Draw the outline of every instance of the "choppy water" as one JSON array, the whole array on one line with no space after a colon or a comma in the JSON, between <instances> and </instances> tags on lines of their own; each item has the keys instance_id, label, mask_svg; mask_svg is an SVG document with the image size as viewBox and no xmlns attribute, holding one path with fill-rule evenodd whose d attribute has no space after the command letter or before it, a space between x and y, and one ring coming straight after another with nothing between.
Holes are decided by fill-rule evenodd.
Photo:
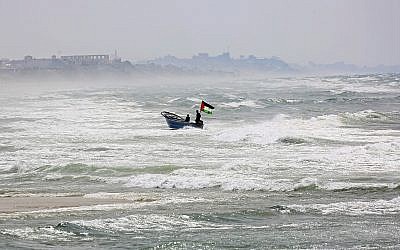
<instances>
[{"instance_id":1,"label":"choppy water","mask_svg":"<svg viewBox=\"0 0 400 250\"><path fill-rule=\"evenodd\" d=\"M145 248L200 249L245 248L256 249L281 248L400 248L400 75L378 75L259 79L178 84L162 84L158 87L138 85L134 81L124 86L89 86L37 91L24 91L10 83L0 85L0 197L77 196L128 199L130 203L88 206L0 214L0 248L75 249ZM184 115L189 112L193 115L202 98L217 107L213 116L203 115L205 129L168 130L160 112L166 110Z\"/></svg>"}]
</instances>

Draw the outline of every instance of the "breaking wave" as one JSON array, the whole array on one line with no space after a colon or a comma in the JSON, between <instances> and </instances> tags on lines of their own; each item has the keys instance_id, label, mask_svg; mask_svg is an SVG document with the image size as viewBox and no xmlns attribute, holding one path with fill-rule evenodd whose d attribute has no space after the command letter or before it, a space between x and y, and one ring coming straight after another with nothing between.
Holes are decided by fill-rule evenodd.
<instances>
[{"instance_id":1,"label":"breaking wave","mask_svg":"<svg viewBox=\"0 0 400 250\"><path fill-rule=\"evenodd\" d=\"M168 174L183 167L169 164L161 165L154 165L138 167L132 166L113 166L91 165L80 163L71 163L64 165L46 165L38 167L24 166L13 166L1 170L0 174L4 180L8 179L23 178L27 180L31 178L35 179L39 178L45 181L50 182L63 181L63 182L102 183L112 183L117 182L121 178L127 178L133 174Z\"/></svg>"},{"instance_id":2,"label":"breaking wave","mask_svg":"<svg viewBox=\"0 0 400 250\"><path fill-rule=\"evenodd\" d=\"M269 98L260 100L261 101L264 103L269 104L297 104L302 103L305 101L303 100L298 99L294 99L276 98Z\"/></svg>"},{"instance_id":3,"label":"breaking wave","mask_svg":"<svg viewBox=\"0 0 400 250\"><path fill-rule=\"evenodd\" d=\"M294 213L319 214L328 215L335 214L355 216L366 215L379 215L396 214L400 214L400 197L389 200L359 201L339 202L325 204L289 205L285 206L281 205L274 206L271 208L282 213Z\"/></svg>"},{"instance_id":4,"label":"breaking wave","mask_svg":"<svg viewBox=\"0 0 400 250\"><path fill-rule=\"evenodd\" d=\"M0 153L3 152L15 152L19 150L20 150L20 149L13 146L5 145L0 145Z\"/></svg>"},{"instance_id":5,"label":"breaking wave","mask_svg":"<svg viewBox=\"0 0 400 250\"><path fill-rule=\"evenodd\" d=\"M252 100L245 100L243 101L233 102L225 103L221 103L220 106L226 108L235 108L246 107L255 108L259 108L261 107L256 101Z\"/></svg>"},{"instance_id":6,"label":"breaking wave","mask_svg":"<svg viewBox=\"0 0 400 250\"><path fill-rule=\"evenodd\" d=\"M310 141L325 141L323 142L333 141L346 143L347 142L378 142L382 141L381 135L385 135L386 131L375 131L373 134L369 131L362 128L345 126L346 124L355 123L373 123L400 124L400 113L394 113L387 114L371 111L362 111L354 113L344 113L336 115L325 115L314 117L307 119L292 118L289 116L282 114L276 116L272 119L264 122L222 129L214 135L214 139L227 142L247 142L265 145L278 142L292 144L301 144ZM364 135L368 135L368 140L365 139ZM392 133L388 129L386 133Z\"/></svg>"},{"instance_id":7,"label":"breaking wave","mask_svg":"<svg viewBox=\"0 0 400 250\"><path fill-rule=\"evenodd\" d=\"M370 123L377 124L381 123L384 124L399 124L400 122L400 113L398 112L385 112L387 113L378 112L371 110L364 110L359 112L353 113L349 113L347 112L339 115L339 116L341 120L342 121L347 124L360 124L358 123L372 124Z\"/></svg>"},{"instance_id":8,"label":"breaking wave","mask_svg":"<svg viewBox=\"0 0 400 250\"><path fill-rule=\"evenodd\" d=\"M256 124L245 125L240 127L236 127L225 129L217 133L214 137L217 140L229 142L249 142L259 144L269 144L278 142L296 144L303 143L314 138L341 140L342 138L340 134L352 132L340 127L341 123L336 115L330 115L315 117L308 119L293 119L286 115L282 114L276 116L271 120Z\"/></svg>"},{"instance_id":9,"label":"breaking wave","mask_svg":"<svg viewBox=\"0 0 400 250\"><path fill-rule=\"evenodd\" d=\"M0 233L1 234L6 236L17 237L30 240L43 240L50 241L48 240L64 242L69 242L72 240L92 240L92 238L88 237L83 230L81 234L75 230L60 230L60 227L45 226L43 227L36 227L38 228L29 227L13 229L5 229L2 231ZM86 238L82 239L82 237L83 236Z\"/></svg>"},{"instance_id":10,"label":"breaking wave","mask_svg":"<svg viewBox=\"0 0 400 250\"><path fill-rule=\"evenodd\" d=\"M300 180L278 179L270 179L258 176L256 174L230 173L189 169L180 169L168 175L164 174L147 174L132 176L121 181L125 182L125 186L129 187L144 188L177 189L194 189L215 188L227 191L256 191L279 192L294 192L317 191L344 192L387 192L400 189L400 183L370 183L348 182L332 182L322 181L311 178L304 178Z\"/></svg>"},{"instance_id":11,"label":"breaking wave","mask_svg":"<svg viewBox=\"0 0 400 250\"><path fill-rule=\"evenodd\" d=\"M299 138L287 136L288 137L283 137L278 139L277 141L285 144L302 144L307 142L308 141L302 138Z\"/></svg>"}]
</instances>

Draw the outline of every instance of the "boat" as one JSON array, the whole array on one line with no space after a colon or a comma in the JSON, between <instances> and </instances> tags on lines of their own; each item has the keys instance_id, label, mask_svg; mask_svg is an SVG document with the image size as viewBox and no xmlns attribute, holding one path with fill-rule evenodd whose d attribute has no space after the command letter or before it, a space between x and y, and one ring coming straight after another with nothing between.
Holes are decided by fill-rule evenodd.
<instances>
[{"instance_id":1,"label":"boat","mask_svg":"<svg viewBox=\"0 0 400 250\"><path fill-rule=\"evenodd\" d=\"M203 123L201 122L202 123L189 122L185 121L185 119L178 115L167 111L162 111L161 114L165 119L168 125L171 129L178 129L186 127L191 127L203 129Z\"/></svg>"}]
</instances>

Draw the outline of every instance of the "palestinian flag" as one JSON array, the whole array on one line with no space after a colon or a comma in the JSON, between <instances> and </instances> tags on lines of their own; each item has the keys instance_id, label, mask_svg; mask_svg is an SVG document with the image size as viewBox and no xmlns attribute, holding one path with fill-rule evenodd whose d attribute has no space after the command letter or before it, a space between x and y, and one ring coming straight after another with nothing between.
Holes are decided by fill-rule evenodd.
<instances>
[{"instance_id":1,"label":"palestinian flag","mask_svg":"<svg viewBox=\"0 0 400 250\"><path fill-rule=\"evenodd\" d=\"M202 100L200 107L200 111L202 111L208 114L212 114L212 110L215 108L213 106L203 101Z\"/></svg>"}]
</instances>

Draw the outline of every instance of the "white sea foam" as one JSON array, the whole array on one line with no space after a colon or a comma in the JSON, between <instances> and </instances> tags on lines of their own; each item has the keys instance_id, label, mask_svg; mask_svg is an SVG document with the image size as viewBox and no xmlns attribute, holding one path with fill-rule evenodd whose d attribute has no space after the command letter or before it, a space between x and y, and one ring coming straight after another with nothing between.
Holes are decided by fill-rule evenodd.
<instances>
[{"instance_id":1,"label":"white sea foam","mask_svg":"<svg viewBox=\"0 0 400 250\"><path fill-rule=\"evenodd\" d=\"M179 228L183 230L187 230L195 228L200 228L205 226L210 227L217 226L212 223L206 222L197 222L184 215L178 216L172 216L151 214L149 215L132 215L125 217L105 219L85 220L79 220L69 222L71 223L82 226L100 230L109 231L135 231L150 230L154 231L163 230L176 230Z\"/></svg>"},{"instance_id":2,"label":"white sea foam","mask_svg":"<svg viewBox=\"0 0 400 250\"><path fill-rule=\"evenodd\" d=\"M342 76L332 77L314 77L292 78L276 79L272 82L270 79L266 80L260 82L261 85L267 87L279 88L298 87L304 86L329 90L336 93L347 92L370 93L396 93L400 92L399 84L398 83L398 79L394 78L392 82L382 82L382 76L376 75L374 76L363 76L346 77Z\"/></svg>"},{"instance_id":3,"label":"white sea foam","mask_svg":"<svg viewBox=\"0 0 400 250\"><path fill-rule=\"evenodd\" d=\"M238 108L243 106L243 107L260 108L261 106L257 104L257 102L253 100L245 100L237 102L221 103L220 105L221 107L232 108Z\"/></svg>"},{"instance_id":4,"label":"white sea foam","mask_svg":"<svg viewBox=\"0 0 400 250\"><path fill-rule=\"evenodd\" d=\"M322 189L334 191L343 190L349 190L353 189L353 190L357 189L364 190L372 189L376 190L381 189L395 189L400 187L400 183L369 183L363 182L365 183L356 182L358 183L350 182L327 182L323 184L319 184L321 188Z\"/></svg>"},{"instance_id":5,"label":"white sea foam","mask_svg":"<svg viewBox=\"0 0 400 250\"><path fill-rule=\"evenodd\" d=\"M315 189L335 191L354 189L394 189L399 187L400 183L369 183L349 182L331 181L320 179L307 177L296 180L279 178L274 177L272 178L258 172L236 171L232 171L228 172L222 169L216 170L207 170L183 169L172 172L172 174L146 174L133 176L128 179L125 185L129 187L170 189L174 188L179 189L191 189L218 188L224 190L247 190L279 192L287 192L306 189Z\"/></svg>"},{"instance_id":6,"label":"white sea foam","mask_svg":"<svg viewBox=\"0 0 400 250\"><path fill-rule=\"evenodd\" d=\"M288 208L299 212L306 213L310 213L333 214L341 214L357 216L360 215L370 215L374 214L378 215L393 214L400 214L400 197L389 200L359 201L345 202L340 202L325 204L294 205L287 206Z\"/></svg>"},{"instance_id":7,"label":"white sea foam","mask_svg":"<svg viewBox=\"0 0 400 250\"><path fill-rule=\"evenodd\" d=\"M193 102L198 103L200 104L202 100L196 97L188 97L185 99Z\"/></svg>"},{"instance_id":8,"label":"white sea foam","mask_svg":"<svg viewBox=\"0 0 400 250\"><path fill-rule=\"evenodd\" d=\"M43 227L34 228L30 227L11 229L3 229L0 233L1 234L31 240L37 240L54 241L54 240L62 242L67 242L72 240L76 240L79 238L80 241L89 241L93 238L87 236L81 237L85 235L79 235L79 237L75 234L73 232L69 232L57 229L52 226L47 226Z\"/></svg>"},{"instance_id":9,"label":"white sea foam","mask_svg":"<svg viewBox=\"0 0 400 250\"><path fill-rule=\"evenodd\" d=\"M336 83L335 87L339 88L343 91L359 92L364 93L396 93L400 92L400 88L397 86L391 86L387 84L383 85L366 85L362 83L350 83L346 84Z\"/></svg>"},{"instance_id":10,"label":"white sea foam","mask_svg":"<svg viewBox=\"0 0 400 250\"><path fill-rule=\"evenodd\" d=\"M400 142L385 142L371 143L359 146L344 146L332 149L328 152L321 155L309 155L308 158L310 159L333 163L332 165L326 165L325 170L332 168L333 171L342 168L341 172L351 172L358 171L364 173L375 173L379 172L383 173L398 170L400 166L400 155L397 153L400 152Z\"/></svg>"},{"instance_id":11,"label":"white sea foam","mask_svg":"<svg viewBox=\"0 0 400 250\"><path fill-rule=\"evenodd\" d=\"M176 101L182 99L179 97L175 98L174 98L167 101L167 103L172 103Z\"/></svg>"},{"instance_id":12,"label":"white sea foam","mask_svg":"<svg viewBox=\"0 0 400 250\"><path fill-rule=\"evenodd\" d=\"M89 220L75 220L67 222L62 222L59 226L55 227L51 226L35 228L30 227L13 229L7 229L0 231L1 234L32 240L47 240L51 241L55 240L63 242L79 239L81 241L91 241L93 238L90 233L91 231L108 233L123 232L136 232L140 235L136 235L135 238L141 238L141 233L160 231L169 231L173 230L186 231L211 230L229 230L233 228L254 229L259 229L268 228L268 226L233 224L215 223L208 221L198 221L186 215L173 215L145 214L136 214L123 217L111 218L104 218Z\"/></svg>"},{"instance_id":13,"label":"white sea foam","mask_svg":"<svg viewBox=\"0 0 400 250\"><path fill-rule=\"evenodd\" d=\"M379 123L383 124L388 123L399 123L400 121L400 117L399 113L386 113L377 112L373 110L363 110L358 112L352 113L347 112L339 115L342 121L349 123L362 123L366 124L371 123Z\"/></svg>"},{"instance_id":14,"label":"white sea foam","mask_svg":"<svg viewBox=\"0 0 400 250\"><path fill-rule=\"evenodd\" d=\"M222 170L210 170L181 169L175 171L171 174L145 174L133 176L127 180L126 186L132 187L149 188L163 188L168 189L172 188L181 189L192 189L215 188L220 188L226 190L259 190L282 191L286 191L290 186L287 180L270 180L252 175L250 176L235 172L226 172Z\"/></svg>"},{"instance_id":15,"label":"white sea foam","mask_svg":"<svg viewBox=\"0 0 400 250\"><path fill-rule=\"evenodd\" d=\"M215 223L208 221L203 221L195 220L189 216L185 215L160 215L154 214L142 215L138 214L124 217L104 219L86 220L81 220L71 221L70 223L80 226L97 230L112 232L118 231L123 232L130 231L128 232L164 231L175 230L186 231L209 230L225 230L234 228L251 229L260 229L270 227L268 226L261 226L237 224L229 223L230 224L220 223Z\"/></svg>"},{"instance_id":16,"label":"white sea foam","mask_svg":"<svg viewBox=\"0 0 400 250\"><path fill-rule=\"evenodd\" d=\"M371 131L359 128L345 127L341 115L324 115L307 119L295 119L283 114L276 116L271 120L253 124L248 124L238 127L233 127L221 130L213 137L217 140L232 142L248 142L260 144L268 144L277 142L282 138L297 138L307 140L319 139L339 141L366 142L382 142L389 139L381 136L399 132L391 130L382 130L371 133ZM397 136L392 136L391 139Z\"/></svg>"},{"instance_id":17,"label":"white sea foam","mask_svg":"<svg viewBox=\"0 0 400 250\"><path fill-rule=\"evenodd\" d=\"M291 119L289 116L282 114L276 116L271 120L239 127L225 129L217 133L214 138L221 141L234 142L240 141L261 144L268 144L277 142L280 138L291 137L296 137L305 139L310 138L340 139L342 138L341 134L346 133L351 135L351 131L340 128L340 122L335 115L322 116L306 120L307 119Z\"/></svg>"}]
</instances>

